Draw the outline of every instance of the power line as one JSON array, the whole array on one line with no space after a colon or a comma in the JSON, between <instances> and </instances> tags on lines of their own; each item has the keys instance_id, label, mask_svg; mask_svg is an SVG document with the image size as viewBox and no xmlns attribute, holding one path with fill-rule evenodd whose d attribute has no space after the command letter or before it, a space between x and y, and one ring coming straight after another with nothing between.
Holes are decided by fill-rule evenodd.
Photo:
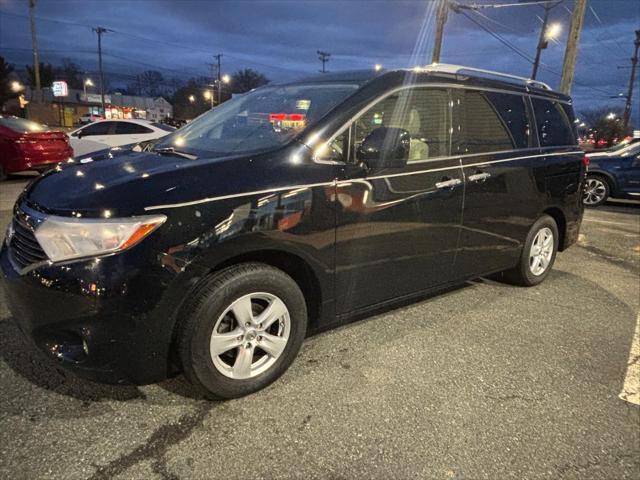
<instances>
[{"instance_id":1,"label":"power line","mask_svg":"<svg viewBox=\"0 0 640 480\"><path fill-rule=\"evenodd\" d=\"M468 15L466 11L460 11L460 13L491 35L517 54L532 64L533 61L527 54L523 52L517 47L487 26L484 25ZM602 93L606 95L611 95L611 93L596 87L591 86L575 81L576 85L595 91ZM541 62L540 68L561 78L562 74L548 67L548 66ZM472 12L477 13L473 9Z\"/></svg>"},{"instance_id":2,"label":"power line","mask_svg":"<svg viewBox=\"0 0 640 480\"><path fill-rule=\"evenodd\" d=\"M469 20L475 24L495 38L502 43L508 48L529 62L533 64L533 59L521 50L502 37L501 35L494 31L489 28L473 18L464 11L460 10L459 12Z\"/></svg>"},{"instance_id":3,"label":"power line","mask_svg":"<svg viewBox=\"0 0 640 480\"><path fill-rule=\"evenodd\" d=\"M145 41L187 50L208 55L210 54L210 51L189 45L175 42L171 42L131 33L117 29L110 29L111 32ZM277 65L262 63L257 61L244 59L239 56L231 54L224 54L227 56L244 62L248 64L256 65L276 70L287 71L295 73L305 73L307 71L288 68ZM34 17L39 21L51 22L61 24L92 29L91 25L57 19L42 17ZM18 18L29 19L26 15L17 14L12 12L6 12L0 10L0 14L13 16Z\"/></svg>"},{"instance_id":4,"label":"power line","mask_svg":"<svg viewBox=\"0 0 640 480\"><path fill-rule=\"evenodd\" d=\"M477 10L475 9L494 8L515 7L519 6L542 5L553 3L559 3L564 0L541 0L537 1L533 0L527 2L523 1L515 3L482 4L458 5L462 8L469 9Z\"/></svg>"}]
</instances>

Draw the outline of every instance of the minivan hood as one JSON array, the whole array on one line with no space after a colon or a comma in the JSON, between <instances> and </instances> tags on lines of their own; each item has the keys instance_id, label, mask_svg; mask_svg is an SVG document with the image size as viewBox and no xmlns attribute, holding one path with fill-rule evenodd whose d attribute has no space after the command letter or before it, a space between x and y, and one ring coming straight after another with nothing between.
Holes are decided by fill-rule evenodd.
<instances>
[{"instance_id":1,"label":"minivan hood","mask_svg":"<svg viewBox=\"0 0 640 480\"><path fill-rule=\"evenodd\" d=\"M32 183L23 196L31 206L47 213L68 216L80 214L85 217L126 216L146 214L145 207L160 204L169 204L212 195L219 184L234 189L234 179L242 178L237 171L256 164L255 158L238 156L209 159L190 160L170 155L160 155L156 153L129 151L106 160L82 164L62 164ZM212 178L217 181L212 185Z\"/></svg>"}]
</instances>

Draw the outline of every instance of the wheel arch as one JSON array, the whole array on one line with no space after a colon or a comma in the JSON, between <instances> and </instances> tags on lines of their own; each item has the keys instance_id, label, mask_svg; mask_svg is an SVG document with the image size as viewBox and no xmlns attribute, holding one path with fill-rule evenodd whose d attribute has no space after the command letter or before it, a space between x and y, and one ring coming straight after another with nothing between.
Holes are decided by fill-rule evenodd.
<instances>
[{"instance_id":1,"label":"wheel arch","mask_svg":"<svg viewBox=\"0 0 640 480\"><path fill-rule=\"evenodd\" d=\"M186 294L185 299L199 288L204 279L227 268L244 263L262 263L280 269L290 276L300 288L304 296L308 314L308 331L316 328L321 321L321 317L329 313L323 311L323 302L327 295L317 274L309 262L299 255L290 251L273 248L266 248L246 251L227 257L208 267L203 274L199 275ZM177 341L185 305L184 300L173 315L174 319L168 356L168 368L171 373L180 370L180 363L177 357Z\"/></svg>"},{"instance_id":2,"label":"wheel arch","mask_svg":"<svg viewBox=\"0 0 640 480\"><path fill-rule=\"evenodd\" d=\"M269 248L249 251L225 259L211 268L210 274L214 274L226 268L243 263L253 262L266 264L283 271L293 279L302 291L307 307L310 327L317 323L322 313L322 303L325 296L320 280L313 268L307 261L300 256L289 251Z\"/></svg>"},{"instance_id":3,"label":"wheel arch","mask_svg":"<svg viewBox=\"0 0 640 480\"><path fill-rule=\"evenodd\" d=\"M614 176L610 173L604 170L597 169L595 170L591 170L587 171L586 177L592 176L596 176L603 177L608 181L609 185L609 195L612 196L616 193L618 189L618 185L616 180Z\"/></svg>"},{"instance_id":4,"label":"wheel arch","mask_svg":"<svg viewBox=\"0 0 640 480\"><path fill-rule=\"evenodd\" d=\"M562 209L558 207L550 207L545 209L543 213L552 217L556 223L558 230L559 234L558 245L558 251L564 251L566 247L565 246L565 242L567 230L567 223L566 216Z\"/></svg>"}]
</instances>

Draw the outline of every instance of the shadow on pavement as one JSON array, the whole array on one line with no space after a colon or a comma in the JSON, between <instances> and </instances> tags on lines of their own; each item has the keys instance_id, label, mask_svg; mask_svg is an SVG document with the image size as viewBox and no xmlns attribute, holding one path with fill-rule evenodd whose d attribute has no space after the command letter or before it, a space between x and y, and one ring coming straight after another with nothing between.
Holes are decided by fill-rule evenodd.
<instances>
[{"instance_id":1,"label":"shadow on pavement","mask_svg":"<svg viewBox=\"0 0 640 480\"><path fill-rule=\"evenodd\" d=\"M144 393L134 386L120 386L104 385L80 379L56 366L32 345L24 337L11 317L0 322L0 357L13 371L26 380L44 389L85 401L97 401L108 399L121 401L145 397Z\"/></svg>"},{"instance_id":2,"label":"shadow on pavement","mask_svg":"<svg viewBox=\"0 0 640 480\"><path fill-rule=\"evenodd\" d=\"M83 401L95 401L108 400L125 401L135 399L146 399L145 393L136 386L128 385L115 385L101 384L77 377L72 373L58 367L33 346L24 336L11 317L0 322L0 358L10 368L21 377L38 387ZM203 398L201 393L190 384L184 377L180 375L158 383L159 387L172 394L191 399L198 400Z\"/></svg>"},{"instance_id":3,"label":"shadow on pavement","mask_svg":"<svg viewBox=\"0 0 640 480\"><path fill-rule=\"evenodd\" d=\"M630 200L609 199L605 204L599 207L593 208L587 208L586 211L603 212L608 212L638 215L640 208L640 201Z\"/></svg>"}]
</instances>

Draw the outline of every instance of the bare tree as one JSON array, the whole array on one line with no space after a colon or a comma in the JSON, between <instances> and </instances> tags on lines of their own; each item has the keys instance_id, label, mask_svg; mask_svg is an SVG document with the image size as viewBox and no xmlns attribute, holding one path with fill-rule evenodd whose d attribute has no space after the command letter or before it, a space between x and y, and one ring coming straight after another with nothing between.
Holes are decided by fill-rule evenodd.
<instances>
[{"instance_id":1,"label":"bare tree","mask_svg":"<svg viewBox=\"0 0 640 480\"><path fill-rule=\"evenodd\" d=\"M270 82L270 80L263 74L250 68L246 69L240 70L233 74L231 84L232 91L235 93L243 93L259 87Z\"/></svg>"}]
</instances>

